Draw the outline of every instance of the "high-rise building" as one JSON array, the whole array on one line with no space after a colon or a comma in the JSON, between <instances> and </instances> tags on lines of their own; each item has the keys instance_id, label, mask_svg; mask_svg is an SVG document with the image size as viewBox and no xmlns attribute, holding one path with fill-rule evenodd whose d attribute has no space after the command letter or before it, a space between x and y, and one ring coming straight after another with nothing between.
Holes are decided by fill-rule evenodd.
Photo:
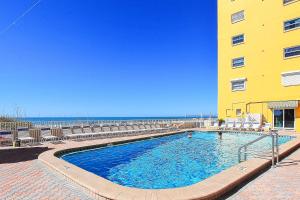
<instances>
[{"instance_id":1,"label":"high-rise building","mask_svg":"<svg viewBox=\"0 0 300 200\"><path fill-rule=\"evenodd\" d=\"M300 19L300 0L218 0L218 107L219 118L242 118L249 114L261 114L262 123L271 123L274 128L300 131Z\"/></svg>"}]
</instances>

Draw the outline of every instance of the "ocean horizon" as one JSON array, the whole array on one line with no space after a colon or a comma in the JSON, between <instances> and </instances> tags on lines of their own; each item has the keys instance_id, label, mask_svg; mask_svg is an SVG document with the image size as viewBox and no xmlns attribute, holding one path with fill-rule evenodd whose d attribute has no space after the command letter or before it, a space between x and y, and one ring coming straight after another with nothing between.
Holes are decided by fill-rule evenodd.
<instances>
[{"instance_id":1,"label":"ocean horizon","mask_svg":"<svg viewBox=\"0 0 300 200\"><path fill-rule=\"evenodd\" d=\"M196 115L192 115L190 116L176 116L152 117L29 117L19 118L19 120L33 122L37 122L56 121L112 121L110 120L114 121L133 120L158 120L177 119L186 119L199 118L203 118L216 117L216 115L201 115L203 116Z\"/></svg>"}]
</instances>

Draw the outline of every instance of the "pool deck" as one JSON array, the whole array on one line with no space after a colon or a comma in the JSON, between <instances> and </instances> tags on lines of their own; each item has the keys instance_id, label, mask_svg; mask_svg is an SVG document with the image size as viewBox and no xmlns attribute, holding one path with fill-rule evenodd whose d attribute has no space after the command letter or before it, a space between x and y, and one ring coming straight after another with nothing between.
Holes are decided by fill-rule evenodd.
<instances>
[{"instance_id":1,"label":"pool deck","mask_svg":"<svg viewBox=\"0 0 300 200\"><path fill-rule=\"evenodd\" d=\"M270 165L270 161L265 159L252 159L228 169L223 172L191 186L177 189L159 190L143 190L124 187L113 183L93 174L81 169L54 156L56 152L72 148L80 148L95 145L103 145L127 140L147 138L154 135L142 135L129 137L84 141L79 142L75 141L65 141L64 144L53 144L49 143L45 145L37 147L39 151L32 154L31 158L20 158L20 154L15 154L16 158L11 158L4 162L0 162L0 182L2 186L0 189L0 199L90 199L174 199L212 199L217 198L234 187ZM300 167L298 164L300 157L300 149L291 155L296 162L296 165L284 165L287 161L283 159L282 167L271 169L258 178L251 182L244 188L230 198L237 199L265 199L271 196L265 191L270 191L274 188L270 186L269 177L273 176L278 179L273 182L279 188L276 192L282 196L286 194L286 190L282 189L280 185L286 185L291 182L284 177L294 178L293 184L290 184L289 191L295 191L299 190L300 180L299 176L300 172ZM280 147L281 155L289 153L290 148L298 148L300 144L300 139L298 136L296 139ZM262 188L261 184L266 188L271 188L261 192L261 196L251 196L256 187ZM299 199L299 193L294 192L291 199ZM23 157L27 152L23 150ZM52 170L45 166L46 163ZM39 194L39 196L31 195L33 194ZM15 148L10 151L16 151ZM291 166L294 171L291 172ZM297 172L298 175L294 177ZM2 157L1 150L0 155Z\"/></svg>"},{"instance_id":2,"label":"pool deck","mask_svg":"<svg viewBox=\"0 0 300 200\"><path fill-rule=\"evenodd\" d=\"M278 167L270 169L257 178L246 185L242 188L235 194L228 198L230 200L243 200L256 199L261 200L259 199L268 200L284 200L282 199L296 200L300 199L300 148L298 150L280 162Z\"/></svg>"}]
</instances>

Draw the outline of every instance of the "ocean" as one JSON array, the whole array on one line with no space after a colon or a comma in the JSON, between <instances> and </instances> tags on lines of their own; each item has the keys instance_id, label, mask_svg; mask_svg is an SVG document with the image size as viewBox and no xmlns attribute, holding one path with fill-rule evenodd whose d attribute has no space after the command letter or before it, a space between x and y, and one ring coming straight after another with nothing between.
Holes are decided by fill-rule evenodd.
<instances>
[{"instance_id":1,"label":"ocean","mask_svg":"<svg viewBox=\"0 0 300 200\"><path fill-rule=\"evenodd\" d=\"M200 116L186 116L188 117L182 116L173 117L175 116L171 117L32 117L22 118L19 120L33 122L33 123L37 122L41 122L60 121L116 121L135 120L158 120L177 119L185 119L200 118ZM216 116L213 116L203 115L202 118L214 117Z\"/></svg>"}]
</instances>

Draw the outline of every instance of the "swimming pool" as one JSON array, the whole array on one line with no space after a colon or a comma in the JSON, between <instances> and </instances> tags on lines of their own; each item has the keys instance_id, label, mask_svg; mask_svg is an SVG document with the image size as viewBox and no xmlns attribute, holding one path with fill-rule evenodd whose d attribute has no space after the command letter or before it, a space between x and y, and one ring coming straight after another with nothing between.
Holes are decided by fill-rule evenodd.
<instances>
[{"instance_id":1,"label":"swimming pool","mask_svg":"<svg viewBox=\"0 0 300 200\"><path fill-rule=\"evenodd\" d=\"M167 136L118 145L71 153L61 156L62 159L79 167L120 185L144 189L158 189L175 188L187 186L197 183L226 169L238 163L237 154L238 148L242 145L260 136L255 134L235 133L223 133L221 139L217 133L207 132L193 132L192 138L188 138L186 133ZM271 146L271 139L267 137L254 145L250 148L264 150L270 150ZM280 137L279 142L281 145L292 139L291 137Z\"/></svg>"}]
</instances>

